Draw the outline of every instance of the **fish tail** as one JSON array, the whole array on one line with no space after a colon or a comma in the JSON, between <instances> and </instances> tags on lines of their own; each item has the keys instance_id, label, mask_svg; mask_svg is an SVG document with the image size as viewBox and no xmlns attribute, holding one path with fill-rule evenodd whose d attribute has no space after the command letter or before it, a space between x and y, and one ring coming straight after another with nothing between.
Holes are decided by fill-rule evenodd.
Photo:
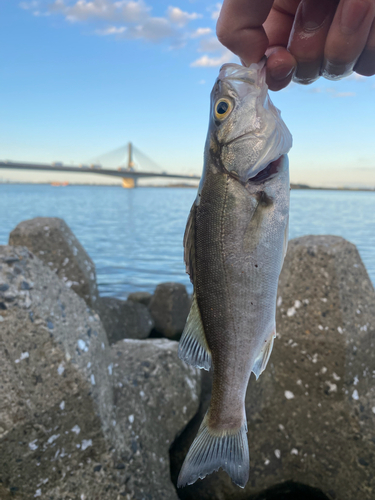
<instances>
[{"instance_id":1,"label":"fish tail","mask_svg":"<svg viewBox=\"0 0 375 500\"><path fill-rule=\"evenodd\" d=\"M246 437L247 429L246 418L242 426L237 430L233 430L219 431L211 430L208 424L207 414L206 414L197 435L188 452L179 475L178 480L177 487L181 487L192 484L198 479L202 479L212 472L219 470L220 467L228 473L234 483L242 488L244 488L248 480L250 467L248 442Z\"/></svg>"}]
</instances>

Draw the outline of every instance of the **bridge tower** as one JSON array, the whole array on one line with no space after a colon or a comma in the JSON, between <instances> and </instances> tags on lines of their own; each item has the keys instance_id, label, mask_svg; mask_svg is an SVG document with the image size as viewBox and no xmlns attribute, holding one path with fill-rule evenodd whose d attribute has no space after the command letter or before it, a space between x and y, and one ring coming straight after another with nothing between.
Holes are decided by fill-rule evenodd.
<instances>
[{"instance_id":1,"label":"bridge tower","mask_svg":"<svg viewBox=\"0 0 375 500\"><path fill-rule=\"evenodd\" d=\"M126 171L130 172L134 172L134 167L135 165L133 159L133 149L132 144L130 141L128 144L128 164L126 170ZM133 177L123 177L122 180L122 187L127 189L131 189L135 187L136 187L136 179Z\"/></svg>"}]
</instances>

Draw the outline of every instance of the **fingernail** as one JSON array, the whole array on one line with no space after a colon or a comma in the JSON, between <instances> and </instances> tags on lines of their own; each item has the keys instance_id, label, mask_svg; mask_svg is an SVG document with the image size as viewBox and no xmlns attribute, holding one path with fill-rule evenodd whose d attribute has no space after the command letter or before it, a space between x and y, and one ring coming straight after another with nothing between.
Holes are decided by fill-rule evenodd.
<instances>
[{"instance_id":1,"label":"fingernail","mask_svg":"<svg viewBox=\"0 0 375 500\"><path fill-rule=\"evenodd\" d=\"M318 2L315 0L305 0L307 1L302 1L301 5L300 22L303 29L307 31L312 31L316 30L321 27L324 22L332 10L332 6L331 2L326 0Z\"/></svg>"},{"instance_id":2,"label":"fingernail","mask_svg":"<svg viewBox=\"0 0 375 500\"><path fill-rule=\"evenodd\" d=\"M370 6L369 2L365 0L345 0L342 8L340 20L340 25L341 29L344 34L352 34L353 32L357 32L369 12Z\"/></svg>"},{"instance_id":3,"label":"fingernail","mask_svg":"<svg viewBox=\"0 0 375 500\"><path fill-rule=\"evenodd\" d=\"M311 84L319 78L320 67L320 63L312 62L299 62L295 73L293 77L293 81L297 83L304 84Z\"/></svg>"},{"instance_id":4,"label":"fingernail","mask_svg":"<svg viewBox=\"0 0 375 500\"><path fill-rule=\"evenodd\" d=\"M313 77L306 78L308 77L302 77L296 74L296 75L293 76L293 82L298 83L304 85L308 85L316 81L319 77Z\"/></svg>"},{"instance_id":5,"label":"fingernail","mask_svg":"<svg viewBox=\"0 0 375 500\"><path fill-rule=\"evenodd\" d=\"M270 77L274 80L276 81L280 81L285 79L291 75L294 71L295 69L294 67L290 68L290 66L285 66L281 65L273 68L269 70Z\"/></svg>"},{"instance_id":6,"label":"fingernail","mask_svg":"<svg viewBox=\"0 0 375 500\"><path fill-rule=\"evenodd\" d=\"M328 60L324 58L324 62L322 68L321 74L324 78L335 81L340 80L352 74L355 62L354 63L337 65L332 63Z\"/></svg>"}]
</instances>

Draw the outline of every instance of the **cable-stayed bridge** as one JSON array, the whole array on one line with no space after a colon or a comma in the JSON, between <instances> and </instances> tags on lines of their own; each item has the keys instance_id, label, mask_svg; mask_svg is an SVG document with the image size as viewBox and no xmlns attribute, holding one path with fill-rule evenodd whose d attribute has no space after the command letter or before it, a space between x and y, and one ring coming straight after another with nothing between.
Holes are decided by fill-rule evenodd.
<instances>
[{"instance_id":1,"label":"cable-stayed bridge","mask_svg":"<svg viewBox=\"0 0 375 500\"><path fill-rule=\"evenodd\" d=\"M158 165L130 142L127 145L102 155L91 159L87 164L83 164L67 166L60 162L56 162L49 164L43 164L9 161L11 160L0 161L0 169L12 169L36 171L71 172L90 174L97 174L118 177L122 178L122 184L124 188L133 188L137 185L137 180L142 178L163 177L184 180L199 180L200 176L192 175L171 174L166 172Z\"/></svg>"}]
</instances>

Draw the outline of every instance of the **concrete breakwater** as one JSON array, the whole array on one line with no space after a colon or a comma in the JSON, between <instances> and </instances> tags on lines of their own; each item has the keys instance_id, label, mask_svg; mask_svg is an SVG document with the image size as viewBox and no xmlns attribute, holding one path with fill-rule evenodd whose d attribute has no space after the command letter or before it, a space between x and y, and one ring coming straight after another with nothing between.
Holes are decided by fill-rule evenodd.
<instances>
[{"instance_id":1,"label":"concrete breakwater","mask_svg":"<svg viewBox=\"0 0 375 500\"><path fill-rule=\"evenodd\" d=\"M236 488L222 471L177 492L174 487L179 468L207 406L210 387L210 376L187 366L177 358L177 340L181 333L190 307L190 299L184 286L174 283L165 283L158 286L154 294L134 293L126 301L100 297L97 290L94 264L62 219L39 218L21 223L11 233L8 246L0 246L0 498L85 500L152 499L253 499L300 498L323 498L349 500L360 497L369 500L375 496L375 481L372 471L375 460L375 293L356 248L342 238L327 236L302 237L291 241L279 284L277 315L278 334L268 368L258 381L251 379L246 403L251 464L250 480L244 491Z\"/></svg>"}]
</instances>

